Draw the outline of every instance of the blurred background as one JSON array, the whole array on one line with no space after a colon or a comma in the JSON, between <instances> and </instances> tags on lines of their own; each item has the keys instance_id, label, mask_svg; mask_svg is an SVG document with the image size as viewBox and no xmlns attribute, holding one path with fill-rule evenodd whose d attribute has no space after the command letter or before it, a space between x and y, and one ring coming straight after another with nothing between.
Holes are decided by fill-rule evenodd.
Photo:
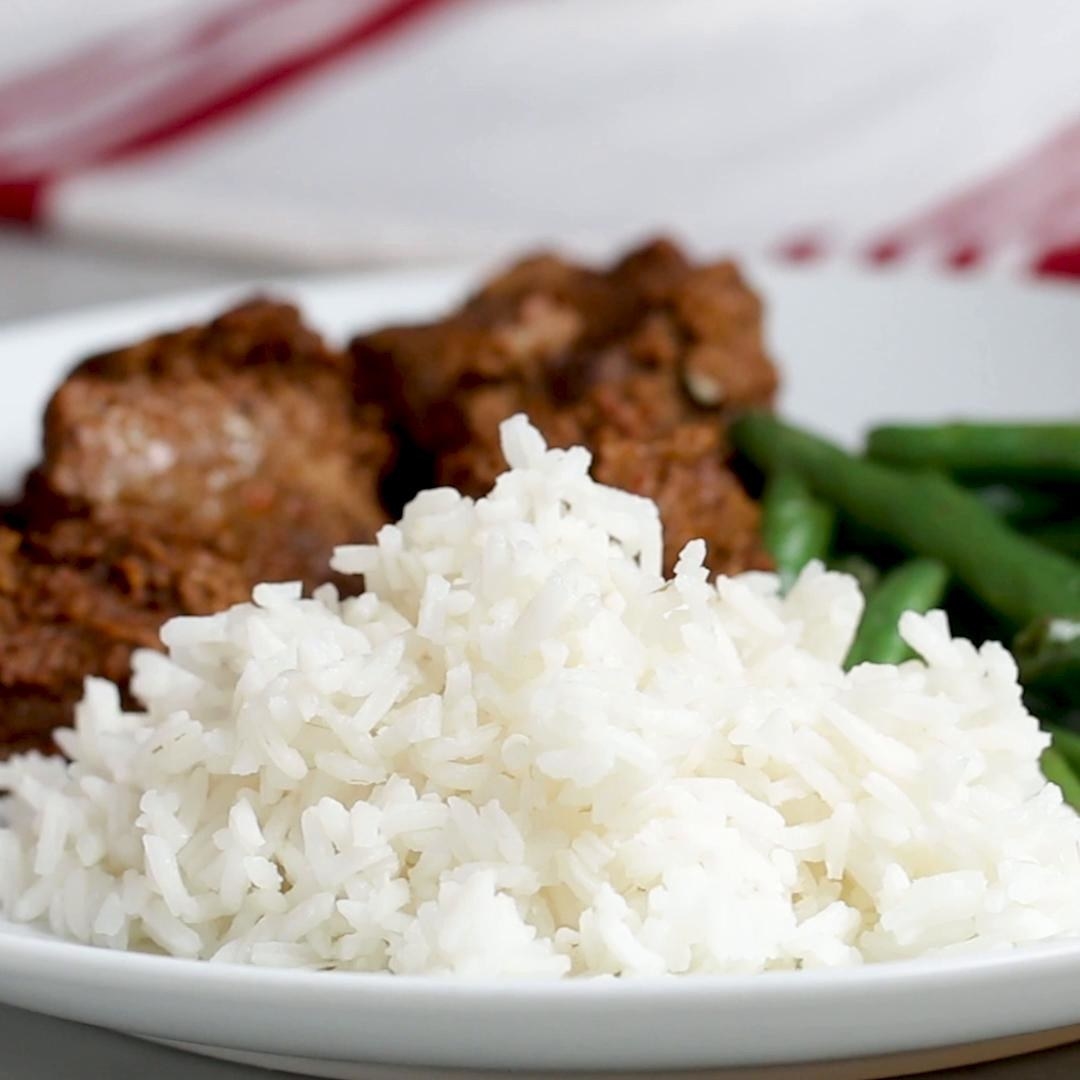
<instances>
[{"instance_id":1,"label":"blurred background","mask_svg":"<svg viewBox=\"0 0 1080 1080\"><path fill-rule=\"evenodd\" d=\"M879 268L1066 275L1080 266L1080 4L1066 0L113 0L3 0L0 23L0 318L272 272L505 257L523 247L547 244L599 253L657 231L670 232L701 253L729 251L801 260L848 259Z\"/></svg>"}]
</instances>

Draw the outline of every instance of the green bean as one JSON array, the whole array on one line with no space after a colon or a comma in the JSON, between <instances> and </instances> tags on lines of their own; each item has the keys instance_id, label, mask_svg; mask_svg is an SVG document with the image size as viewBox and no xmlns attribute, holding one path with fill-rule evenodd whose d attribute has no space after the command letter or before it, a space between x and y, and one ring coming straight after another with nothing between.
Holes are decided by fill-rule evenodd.
<instances>
[{"instance_id":1,"label":"green bean","mask_svg":"<svg viewBox=\"0 0 1080 1080\"><path fill-rule=\"evenodd\" d=\"M1003 423L953 423L937 425L896 425L879 427L870 432L867 452L874 459L896 465L918 468L934 468L968 476L1080 479L1080 423Z\"/></svg>"},{"instance_id":2,"label":"green bean","mask_svg":"<svg viewBox=\"0 0 1080 1080\"><path fill-rule=\"evenodd\" d=\"M1056 784L1061 789L1064 801L1075 809L1080 809L1080 780L1066 759L1052 744L1043 751L1040 762L1043 773L1046 779Z\"/></svg>"},{"instance_id":3,"label":"green bean","mask_svg":"<svg viewBox=\"0 0 1080 1080\"><path fill-rule=\"evenodd\" d=\"M845 554L830 560L829 565L831 569L855 577L863 593L868 594L875 588L881 579L881 572L876 565L862 555L856 554Z\"/></svg>"},{"instance_id":4,"label":"green bean","mask_svg":"<svg viewBox=\"0 0 1080 1080\"><path fill-rule=\"evenodd\" d=\"M1046 724L1043 728L1051 734L1053 747L1060 755L1066 759L1073 770L1080 770L1080 733L1057 725Z\"/></svg>"},{"instance_id":5,"label":"green bean","mask_svg":"<svg viewBox=\"0 0 1080 1080\"><path fill-rule=\"evenodd\" d=\"M1067 555L1075 559L1080 559L1080 519L1075 519L1045 525L1033 530L1029 535L1043 545Z\"/></svg>"},{"instance_id":6,"label":"green bean","mask_svg":"<svg viewBox=\"0 0 1080 1080\"><path fill-rule=\"evenodd\" d=\"M1031 630L1018 636L1015 647L1022 683L1046 697L1080 706L1080 622L1067 619L1056 619L1035 625Z\"/></svg>"},{"instance_id":7,"label":"green bean","mask_svg":"<svg viewBox=\"0 0 1080 1080\"><path fill-rule=\"evenodd\" d=\"M1052 617L1080 619L1080 564L1016 533L983 506L977 498L937 473L911 473L850 455L822 439L785 424L769 413L748 413L736 421L731 429L735 445L767 473L784 466L798 472L816 493L859 522L883 532L908 551L940 560L984 603L1018 629Z\"/></svg>"},{"instance_id":8,"label":"green bean","mask_svg":"<svg viewBox=\"0 0 1080 1080\"><path fill-rule=\"evenodd\" d=\"M1038 718L1041 724L1045 725L1049 723L1060 724L1073 724L1080 723L1080 709L1058 699L1042 695L1038 691L1025 688L1023 698L1025 706L1030 713Z\"/></svg>"},{"instance_id":9,"label":"green bean","mask_svg":"<svg viewBox=\"0 0 1080 1080\"><path fill-rule=\"evenodd\" d=\"M834 557L855 556L871 564L878 572L877 576L896 566L906 558L907 552L897 546L890 538L879 531L854 521L851 517L838 511L838 522L833 544Z\"/></svg>"},{"instance_id":10,"label":"green bean","mask_svg":"<svg viewBox=\"0 0 1080 1080\"><path fill-rule=\"evenodd\" d=\"M1060 487L1037 486L999 483L977 487L972 490L987 507L1010 524L1021 528L1037 525L1057 519L1069 508L1069 494Z\"/></svg>"},{"instance_id":11,"label":"green bean","mask_svg":"<svg viewBox=\"0 0 1080 1080\"><path fill-rule=\"evenodd\" d=\"M803 481L792 471L779 470L768 480L763 499L762 537L766 548L771 555L785 587L790 585L810 560L827 558L835 525L835 512L832 507L814 497Z\"/></svg>"},{"instance_id":12,"label":"green bean","mask_svg":"<svg viewBox=\"0 0 1080 1080\"><path fill-rule=\"evenodd\" d=\"M925 612L939 605L943 599L949 576L947 568L938 560L918 558L905 563L888 573L870 594L854 641L844 664L848 669L865 662L896 664L915 655L900 635L898 625L901 615L907 611Z\"/></svg>"}]
</instances>

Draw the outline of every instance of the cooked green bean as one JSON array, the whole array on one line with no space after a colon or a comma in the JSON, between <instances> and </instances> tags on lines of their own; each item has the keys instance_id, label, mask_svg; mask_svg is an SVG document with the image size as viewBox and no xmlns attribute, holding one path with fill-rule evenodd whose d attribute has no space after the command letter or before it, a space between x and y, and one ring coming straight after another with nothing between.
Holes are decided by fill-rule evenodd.
<instances>
[{"instance_id":1,"label":"cooked green bean","mask_svg":"<svg viewBox=\"0 0 1080 1080\"><path fill-rule=\"evenodd\" d=\"M1068 493L1061 486L1055 487L999 483L972 488L974 492L987 507L1010 524L1022 528L1052 521L1068 513L1070 509Z\"/></svg>"},{"instance_id":2,"label":"cooked green bean","mask_svg":"<svg viewBox=\"0 0 1080 1080\"><path fill-rule=\"evenodd\" d=\"M824 560L828 554L835 525L835 512L833 508L817 499L796 473L780 469L769 478L763 500L762 537L766 548L773 558L784 585L790 585L809 561L816 558Z\"/></svg>"},{"instance_id":3,"label":"cooked green bean","mask_svg":"<svg viewBox=\"0 0 1080 1080\"><path fill-rule=\"evenodd\" d=\"M1080 622L1067 619L1054 619L1034 626L1030 631L1017 637L1016 651L1022 682L1043 695L1073 704L1080 704Z\"/></svg>"},{"instance_id":4,"label":"cooked green bean","mask_svg":"<svg viewBox=\"0 0 1080 1080\"><path fill-rule=\"evenodd\" d=\"M953 423L937 425L884 425L871 431L868 440L868 453L874 459L891 464L917 468L934 468L968 476L1058 478L1080 478L1080 423Z\"/></svg>"},{"instance_id":5,"label":"cooked green bean","mask_svg":"<svg viewBox=\"0 0 1080 1080\"><path fill-rule=\"evenodd\" d=\"M947 568L938 560L919 558L905 563L888 573L868 596L865 611L846 661L846 667L851 668L862 662L899 663L914 654L900 635L898 625L901 615L907 611L925 612L939 605L943 599L949 576Z\"/></svg>"},{"instance_id":6,"label":"cooked green bean","mask_svg":"<svg viewBox=\"0 0 1080 1080\"><path fill-rule=\"evenodd\" d=\"M820 438L787 425L769 413L748 413L736 421L732 429L734 444L768 473L784 466L798 472L818 495L827 499L855 520L883 532L910 552L941 560L987 606L1001 615L1016 629L1053 617L1080 619L1080 564L1012 531L974 496L939 474L908 472L855 457Z\"/></svg>"},{"instance_id":7,"label":"cooked green bean","mask_svg":"<svg viewBox=\"0 0 1080 1080\"><path fill-rule=\"evenodd\" d=\"M1055 725L1044 725L1044 729L1051 734L1054 748L1060 755L1066 759L1074 771L1080 770L1080 734L1072 730Z\"/></svg>"},{"instance_id":8,"label":"cooked green bean","mask_svg":"<svg viewBox=\"0 0 1080 1080\"><path fill-rule=\"evenodd\" d=\"M862 555L854 554L847 554L831 559L829 563L830 569L851 575L856 578L863 593L868 594L877 586L882 576L881 571L869 560Z\"/></svg>"},{"instance_id":9,"label":"cooked green bean","mask_svg":"<svg viewBox=\"0 0 1080 1080\"><path fill-rule=\"evenodd\" d=\"M1080 519L1074 519L1045 525L1033 530L1029 535L1040 543L1075 559L1080 559Z\"/></svg>"},{"instance_id":10,"label":"cooked green bean","mask_svg":"<svg viewBox=\"0 0 1080 1080\"><path fill-rule=\"evenodd\" d=\"M1063 755L1052 745L1043 751L1040 762L1044 776L1060 788L1065 802L1076 809L1080 809L1080 780Z\"/></svg>"}]
</instances>

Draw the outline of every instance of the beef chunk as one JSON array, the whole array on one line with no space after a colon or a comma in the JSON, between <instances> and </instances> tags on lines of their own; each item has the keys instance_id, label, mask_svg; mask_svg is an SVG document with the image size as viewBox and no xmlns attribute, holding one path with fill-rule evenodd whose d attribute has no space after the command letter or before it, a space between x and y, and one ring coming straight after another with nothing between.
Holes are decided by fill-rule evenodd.
<instances>
[{"instance_id":1,"label":"beef chunk","mask_svg":"<svg viewBox=\"0 0 1080 1080\"><path fill-rule=\"evenodd\" d=\"M526 412L554 445L586 444L595 453L598 478L656 498L664 517L669 568L684 541L700 535L708 541L712 568L729 572L768 564L759 542L757 509L726 465L725 420L737 410L770 404L778 379L763 342L761 304L731 262L694 266L672 243L657 240L603 271L585 268L546 254L524 260L491 281L448 318L434 324L391 328L357 338L351 345L361 398L381 401L405 438L427 455L433 479L479 496L504 467L498 443L498 423L517 412Z\"/></svg>"},{"instance_id":2,"label":"beef chunk","mask_svg":"<svg viewBox=\"0 0 1080 1080\"><path fill-rule=\"evenodd\" d=\"M772 565L758 538L759 510L721 456L719 434L714 423L684 422L656 439L644 441L604 428L597 433L594 474L600 482L640 493L657 501L665 531L665 559L670 569L686 543L701 536L711 541L710 564L717 572L730 574L749 569L769 569Z\"/></svg>"},{"instance_id":3,"label":"beef chunk","mask_svg":"<svg viewBox=\"0 0 1080 1080\"><path fill-rule=\"evenodd\" d=\"M86 675L103 675L126 689L132 650L158 646L159 625L173 615L210 613L246 599L258 581L302 579L309 587L329 578L328 561L335 544L369 540L385 519L377 488L392 450L379 407L354 403L350 361L303 326L294 307L257 300L226 313L206 326L192 327L84 361L57 390L46 412L44 462L29 475L22 504L6 512L0 532L0 743L4 752L30 748L51 749L51 729L70 722Z\"/></svg>"},{"instance_id":4,"label":"beef chunk","mask_svg":"<svg viewBox=\"0 0 1080 1080\"><path fill-rule=\"evenodd\" d=\"M198 545L163 541L143 533L112 529L82 518L60 522L47 532L23 534L0 528L0 743L6 752L32 748L50 750L52 729L71 722L72 706L81 696L84 677L97 674L126 686L131 653L137 647L157 647L160 622L179 613L206 614L246 598L251 587L238 566Z\"/></svg>"},{"instance_id":5,"label":"beef chunk","mask_svg":"<svg viewBox=\"0 0 1080 1080\"><path fill-rule=\"evenodd\" d=\"M546 256L527 259L490 281L449 318L424 326L392 328L357 338L347 356L328 348L290 306L257 299L205 324L88 359L60 387L46 411L44 459L28 479L24 500L0 515L0 750L50 749L52 728L69 723L86 675L104 675L126 689L132 650L157 646L160 623L177 614L205 614L245 599L257 581L299 579L310 587L326 578L328 558L335 544L368 540L404 500L435 482L482 495L503 468L497 425L515 412L527 412L554 445L586 444L593 451L597 478L656 499L665 522L669 567L687 539L705 536L713 568L727 572L768 565L758 537L758 510L727 465L726 419L742 408L770 403L777 377L763 346L760 304L731 263L697 266L670 243L656 242L601 271Z\"/></svg>"},{"instance_id":6,"label":"beef chunk","mask_svg":"<svg viewBox=\"0 0 1080 1080\"><path fill-rule=\"evenodd\" d=\"M84 514L108 528L130 527L145 535L174 536L239 563L250 582L300 578L310 586L326 578L328 555L335 544L368 539L385 520L377 488L392 449L377 408L353 404L347 359L302 325L295 307L255 300L208 323L86 360L67 379L50 402L45 418L45 455L32 501L40 512L31 522L39 526L59 517Z\"/></svg>"}]
</instances>

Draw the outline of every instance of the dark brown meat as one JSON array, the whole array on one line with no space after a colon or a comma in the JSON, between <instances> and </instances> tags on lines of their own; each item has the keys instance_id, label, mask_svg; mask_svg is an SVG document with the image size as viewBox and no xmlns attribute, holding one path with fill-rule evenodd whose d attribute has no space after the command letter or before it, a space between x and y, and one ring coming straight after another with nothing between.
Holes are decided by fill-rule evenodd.
<instances>
[{"instance_id":1,"label":"dark brown meat","mask_svg":"<svg viewBox=\"0 0 1080 1080\"><path fill-rule=\"evenodd\" d=\"M250 582L300 578L309 586L325 579L328 555L335 544L369 538L385 520L377 487L392 450L377 408L353 405L347 359L302 325L295 307L257 300L229 312L209 324L159 336L141 344L87 360L74 371L51 400L45 418L45 455L33 500L48 522L58 516L85 515L107 527L133 527L140 535L171 536L199 544L240 564Z\"/></svg>"},{"instance_id":2,"label":"dark brown meat","mask_svg":"<svg viewBox=\"0 0 1080 1080\"><path fill-rule=\"evenodd\" d=\"M81 696L84 677L98 674L126 686L131 652L135 647L157 647L160 622L173 615L209 613L247 598L251 585L237 565L195 544L165 543L150 535L129 530L116 531L86 519L60 522L47 533L24 535L0 528L0 744L5 752L31 748L52 750L51 731L57 726L70 723L73 703Z\"/></svg>"},{"instance_id":3,"label":"dark brown meat","mask_svg":"<svg viewBox=\"0 0 1080 1080\"><path fill-rule=\"evenodd\" d=\"M285 305L257 300L197 326L87 360L61 386L47 409L44 462L29 477L24 501L0 519L0 752L51 747L51 729L69 723L86 675L105 675L125 688L132 649L157 644L160 624L171 615L208 613L244 599L257 581L301 578L309 586L323 579L333 545L370 538L387 517L380 496L390 493L390 512L421 488L438 481L480 495L503 467L497 436L501 420L526 411L557 446L583 442L593 450L598 479L654 497L665 521L669 565L687 539L705 536L714 568L728 572L767 564L758 537L757 509L726 464L725 420L732 411L770 402L777 378L762 344L760 304L730 263L695 267L672 245L659 241L602 272L546 256L526 260L491 281L452 316L433 325L384 330L355 340L349 358L330 349Z\"/></svg>"},{"instance_id":4,"label":"dark brown meat","mask_svg":"<svg viewBox=\"0 0 1080 1080\"><path fill-rule=\"evenodd\" d=\"M769 569L773 565L761 544L758 531L759 513L757 504L748 496L735 474L725 464L715 423L684 422L663 436L644 441L606 429L597 434L594 474L600 482L644 494L658 503L665 531L665 560L670 568L687 542L703 536L710 544L710 566L717 572L729 574L749 569Z\"/></svg>"},{"instance_id":5,"label":"dark brown meat","mask_svg":"<svg viewBox=\"0 0 1080 1080\"><path fill-rule=\"evenodd\" d=\"M433 479L475 495L485 492L503 467L498 441L498 423L517 412L527 412L555 445L584 443L594 451L598 478L656 498L665 520L668 566L687 539L705 536L713 569L731 571L768 564L758 538L758 509L725 464L724 420L736 410L771 403L778 377L763 344L761 304L730 262L695 267L673 244L659 240L631 254L606 271L587 269L547 255L524 260L489 283L452 315L431 325L391 328L357 338L351 345L361 397L382 402L405 438L427 454Z\"/></svg>"},{"instance_id":6,"label":"dark brown meat","mask_svg":"<svg viewBox=\"0 0 1080 1080\"><path fill-rule=\"evenodd\" d=\"M86 675L102 675L126 687L132 649L157 646L159 625L174 614L207 614L247 598L258 581L302 579L309 587L329 578L328 559L335 544L367 540L386 519L379 500L379 481L392 452L378 407L354 404L350 362L303 326L294 307L258 300L226 313L208 325L172 333L81 363L56 392L46 412L44 462L29 475L24 501L4 518L13 527L0 529L0 751L51 749L51 729L69 723Z\"/></svg>"}]
</instances>

